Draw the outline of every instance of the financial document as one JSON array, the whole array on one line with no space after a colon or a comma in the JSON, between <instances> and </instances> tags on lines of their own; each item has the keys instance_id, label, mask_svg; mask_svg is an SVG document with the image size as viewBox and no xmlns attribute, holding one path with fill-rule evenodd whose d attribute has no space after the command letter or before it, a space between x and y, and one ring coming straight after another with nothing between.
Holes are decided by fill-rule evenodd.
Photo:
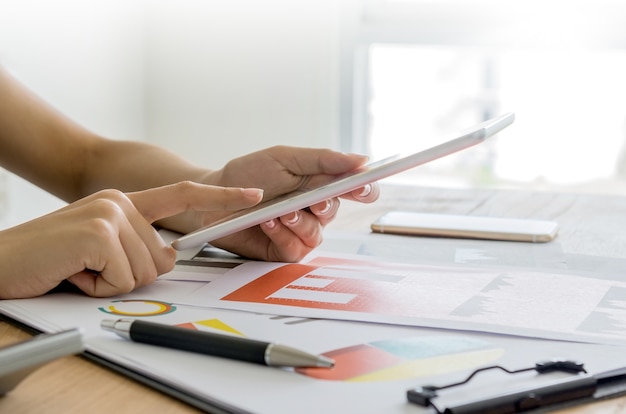
<instances>
[{"instance_id":1,"label":"financial document","mask_svg":"<svg viewBox=\"0 0 626 414\"><path fill-rule=\"evenodd\" d=\"M574 273L558 268L543 270L526 267L468 265L466 259L447 265L404 263L393 258L318 251L303 262L294 264L280 263L248 262L225 273L183 299L189 305L308 317L476 331L521 336L611 344L626 344L626 283L610 276L603 278L595 274Z\"/></svg>"}]
</instances>

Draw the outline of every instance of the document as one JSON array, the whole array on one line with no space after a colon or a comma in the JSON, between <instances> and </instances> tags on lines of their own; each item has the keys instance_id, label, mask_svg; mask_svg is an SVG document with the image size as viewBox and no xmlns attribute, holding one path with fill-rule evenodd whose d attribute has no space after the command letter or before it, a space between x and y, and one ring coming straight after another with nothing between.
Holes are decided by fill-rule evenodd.
<instances>
[{"instance_id":1,"label":"document","mask_svg":"<svg viewBox=\"0 0 626 414\"><path fill-rule=\"evenodd\" d=\"M0 301L0 313L46 333L81 327L88 356L206 411L268 414L297 413L426 413L430 411L407 401L406 390L428 384L446 384L463 380L476 368L498 364L515 371L547 359L560 358L582 361L590 374L626 366L624 347L612 345L622 341L623 283L617 278L570 273L555 243L549 255L532 254L532 247L524 244L523 267L510 264L511 248L482 249L483 244L432 240L401 244L401 249L375 237L364 243L360 235L356 239L339 239L333 252L319 250L299 264L264 263L247 262L234 268L194 265L188 256L168 275L129 294L108 298L90 298L79 292L56 293L30 299ZM102 319L129 318L280 343L334 359L336 367L307 369L277 368L127 341L100 328ZM457 403L482 397L481 392L510 389L538 386L556 377L529 375L522 378L492 373L481 376L442 403ZM549 340L545 338L590 340L598 344Z\"/></svg>"},{"instance_id":2,"label":"document","mask_svg":"<svg viewBox=\"0 0 626 414\"><path fill-rule=\"evenodd\" d=\"M512 267L484 267L462 264L450 265L424 265L401 262L379 256L373 257L317 251L303 262L292 264L282 263L248 262L231 270L183 299L189 305L307 317L465 330L551 339L584 341L608 344L626 344L626 282L559 271L526 270Z\"/></svg>"},{"instance_id":3,"label":"document","mask_svg":"<svg viewBox=\"0 0 626 414\"><path fill-rule=\"evenodd\" d=\"M558 357L583 361L590 372L599 372L626 364L626 358L622 347L530 339L508 336L393 325L308 318L195 307L182 303L181 298L211 283L160 280L152 285L115 298L91 298L78 293L58 293L32 299L0 301L0 309L2 313L43 331L52 332L78 327L83 329L88 356L97 358L159 388L202 409L238 413L277 414L298 412L304 414L357 412L367 414L392 413L428 413L425 409L407 401L406 390L420 385L449 383L460 380L477 367L498 364L514 369L533 365L539 361ZM101 319L129 317L160 323L281 343L333 358L336 363L334 368L297 369L277 368L127 341L100 328ZM452 396L461 401L468 397L477 398L479 391L493 390L493 386L479 386L496 382L501 389L540 384L555 377L519 377L481 375L470 393Z\"/></svg>"}]
</instances>

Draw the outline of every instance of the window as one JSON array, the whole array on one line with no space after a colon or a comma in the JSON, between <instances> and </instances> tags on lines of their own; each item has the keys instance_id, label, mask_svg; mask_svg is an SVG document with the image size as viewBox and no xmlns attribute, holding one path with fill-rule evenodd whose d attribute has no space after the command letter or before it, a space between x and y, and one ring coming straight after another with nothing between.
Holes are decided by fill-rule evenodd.
<instances>
[{"instance_id":1,"label":"window","mask_svg":"<svg viewBox=\"0 0 626 414\"><path fill-rule=\"evenodd\" d=\"M379 1L353 3L351 31L344 32L344 53L353 57L343 60L344 104L342 118L346 149L368 152L375 160L394 153L421 149L436 143L443 135L504 112L516 112L516 122L500 137L475 148L418 168L396 178L426 185L487 186L563 189L580 191L621 192L626 186L624 168L626 105L626 36L620 28L626 13L626 3L613 1L519 1L515 0L485 1L422 0Z\"/></svg>"}]
</instances>

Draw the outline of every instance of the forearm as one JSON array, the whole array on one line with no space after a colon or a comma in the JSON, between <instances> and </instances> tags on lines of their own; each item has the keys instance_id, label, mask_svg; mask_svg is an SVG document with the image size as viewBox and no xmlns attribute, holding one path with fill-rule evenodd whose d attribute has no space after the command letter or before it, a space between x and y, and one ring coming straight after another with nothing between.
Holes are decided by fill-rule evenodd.
<instances>
[{"instance_id":1,"label":"forearm","mask_svg":"<svg viewBox=\"0 0 626 414\"><path fill-rule=\"evenodd\" d=\"M76 193L81 184L81 177L79 173L82 169L85 159L84 154L91 141L91 135L85 130L68 120L29 91L7 73L0 68L0 164L5 168L64 199L68 199L72 193Z\"/></svg>"},{"instance_id":2,"label":"forearm","mask_svg":"<svg viewBox=\"0 0 626 414\"><path fill-rule=\"evenodd\" d=\"M192 165L170 152L152 145L140 142L117 141L101 138L64 116L32 93L0 67L0 165L66 201L70 202L102 189L114 188L126 191L135 191L185 180L202 181L209 172Z\"/></svg>"},{"instance_id":3,"label":"forearm","mask_svg":"<svg viewBox=\"0 0 626 414\"><path fill-rule=\"evenodd\" d=\"M175 154L163 148L143 142L125 141L117 141L100 139L89 154L89 162L85 164L84 175L83 195L90 194L96 191L107 188L115 188L126 192L141 190L188 180L199 182L203 181L210 171L193 165Z\"/></svg>"}]
</instances>

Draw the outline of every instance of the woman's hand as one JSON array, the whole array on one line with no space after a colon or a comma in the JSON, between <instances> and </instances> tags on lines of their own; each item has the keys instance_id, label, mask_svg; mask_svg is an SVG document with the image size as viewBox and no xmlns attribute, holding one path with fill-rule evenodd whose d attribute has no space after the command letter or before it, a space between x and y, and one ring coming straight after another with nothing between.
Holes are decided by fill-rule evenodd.
<instances>
[{"instance_id":1,"label":"woman's hand","mask_svg":"<svg viewBox=\"0 0 626 414\"><path fill-rule=\"evenodd\" d=\"M175 251L165 243L150 223L188 210L207 211L232 211L253 206L262 199L263 191L258 189L224 188L185 182L175 184L128 194L115 190L104 190L77 201L55 212L15 227L0 232L0 298L26 298L44 294L66 279L91 296L103 297L124 293L153 282L158 275L168 272L173 268L176 256Z\"/></svg>"},{"instance_id":2,"label":"woman's hand","mask_svg":"<svg viewBox=\"0 0 626 414\"><path fill-rule=\"evenodd\" d=\"M264 189L264 199L268 200L302 187L307 184L311 186L328 181L330 177L338 175L361 168L368 158L354 154L346 154L325 149L299 148L276 146L232 160L222 169L214 172L206 178L205 182L225 186L250 186ZM229 236L211 243L217 246L251 258L273 261L298 261L321 243L323 228L334 219L340 205L339 197L316 204L305 210L301 210ZM367 203L375 201L379 195L379 186L374 183L344 195L340 198ZM204 227L224 214L208 214L202 216L198 225Z\"/></svg>"}]
</instances>

